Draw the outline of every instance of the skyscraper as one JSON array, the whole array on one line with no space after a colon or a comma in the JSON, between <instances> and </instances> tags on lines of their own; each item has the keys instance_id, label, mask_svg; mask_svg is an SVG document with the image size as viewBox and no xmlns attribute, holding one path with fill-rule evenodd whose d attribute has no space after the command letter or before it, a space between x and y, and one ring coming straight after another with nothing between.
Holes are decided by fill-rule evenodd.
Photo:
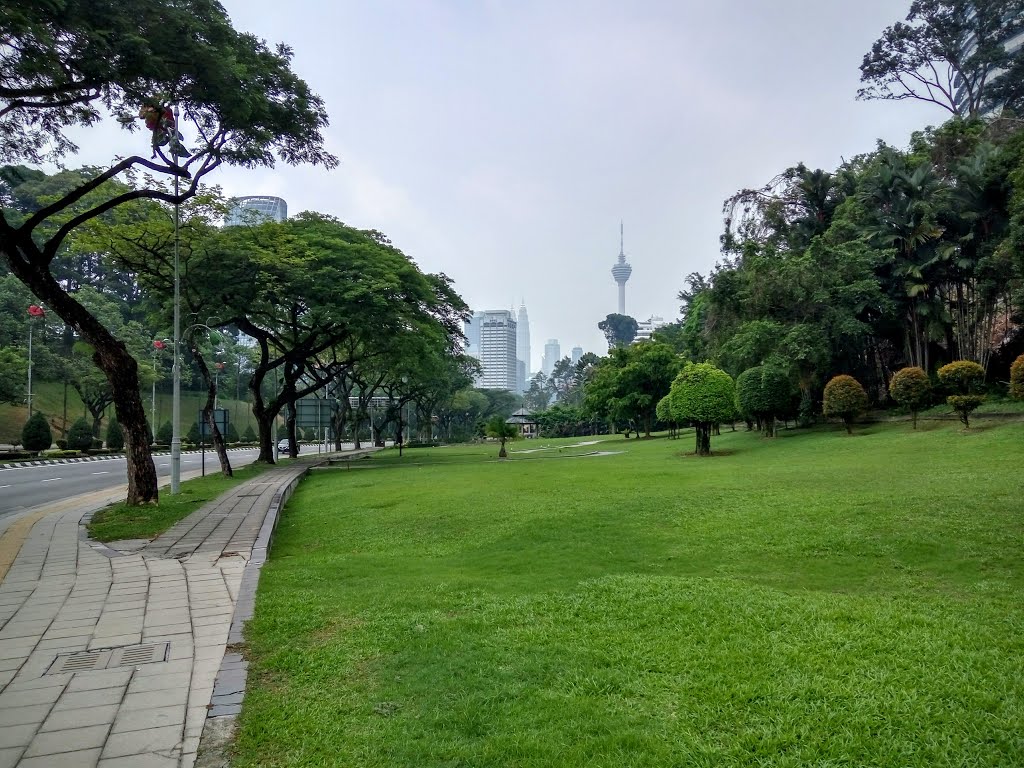
<instances>
[{"instance_id":1,"label":"skyscraper","mask_svg":"<svg viewBox=\"0 0 1024 768\"><path fill-rule=\"evenodd\" d=\"M475 382L476 387L517 391L517 366L516 345L517 325L512 312L505 310L491 310L474 313L473 320L466 324L468 338L472 333L478 340L476 344L477 354L473 353L473 340L467 350L467 354L473 354L481 362L481 371Z\"/></svg>"},{"instance_id":2,"label":"skyscraper","mask_svg":"<svg viewBox=\"0 0 1024 768\"><path fill-rule=\"evenodd\" d=\"M623 225L620 220L620 252L618 256L618 260L611 270L614 279L618 286L618 314L622 315L626 315L625 304L625 285L631 274L631 265L625 261L624 246Z\"/></svg>"},{"instance_id":3,"label":"skyscraper","mask_svg":"<svg viewBox=\"0 0 1024 768\"><path fill-rule=\"evenodd\" d=\"M560 358L560 346L557 339L549 339L545 345L545 349L542 364L542 370L544 374L550 376L553 371L555 365Z\"/></svg>"},{"instance_id":4,"label":"skyscraper","mask_svg":"<svg viewBox=\"0 0 1024 768\"><path fill-rule=\"evenodd\" d=\"M527 381L531 371L531 354L529 321L524 299L518 311L517 324L517 360L522 363L521 371L517 373L517 377L520 393L525 392L528 386Z\"/></svg>"},{"instance_id":5,"label":"skyscraper","mask_svg":"<svg viewBox=\"0 0 1024 768\"><path fill-rule=\"evenodd\" d=\"M232 199L230 208L225 218L224 226L230 226L247 224L254 225L270 220L280 223L287 219L287 202L281 198L269 196L246 196Z\"/></svg>"},{"instance_id":6,"label":"skyscraper","mask_svg":"<svg viewBox=\"0 0 1024 768\"><path fill-rule=\"evenodd\" d=\"M571 363L575 366L579 361L583 355L583 351L582 347L578 346L574 346L571 351Z\"/></svg>"}]
</instances>

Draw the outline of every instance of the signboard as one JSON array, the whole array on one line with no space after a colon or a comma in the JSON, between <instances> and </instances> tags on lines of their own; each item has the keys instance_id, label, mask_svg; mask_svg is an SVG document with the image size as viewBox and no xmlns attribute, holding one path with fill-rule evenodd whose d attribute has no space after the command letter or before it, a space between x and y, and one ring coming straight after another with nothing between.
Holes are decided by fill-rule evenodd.
<instances>
[{"instance_id":1,"label":"signboard","mask_svg":"<svg viewBox=\"0 0 1024 768\"><path fill-rule=\"evenodd\" d=\"M307 397L295 401L296 419L296 425L301 428L307 428L328 427L330 422L332 405L336 402L332 399Z\"/></svg>"},{"instance_id":2,"label":"signboard","mask_svg":"<svg viewBox=\"0 0 1024 768\"><path fill-rule=\"evenodd\" d=\"M226 435L229 418L229 413L227 409L222 409L218 408L213 410L213 416L219 432L222 436ZM201 437L206 438L212 438L212 432L208 424L203 417L203 411L199 410L197 420Z\"/></svg>"}]
</instances>

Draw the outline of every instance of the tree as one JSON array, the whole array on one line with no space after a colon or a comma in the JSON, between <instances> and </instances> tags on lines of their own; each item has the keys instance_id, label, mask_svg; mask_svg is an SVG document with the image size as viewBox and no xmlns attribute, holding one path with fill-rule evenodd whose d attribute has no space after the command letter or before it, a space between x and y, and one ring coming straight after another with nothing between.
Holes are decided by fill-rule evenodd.
<instances>
[{"instance_id":1,"label":"tree","mask_svg":"<svg viewBox=\"0 0 1024 768\"><path fill-rule=\"evenodd\" d=\"M61 286L51 270L52 262L70 235L87 222L123 204L143 198L177 204L195 195L200 180L223 163L245 166L273 165L275 157L289 163L308 162L333 167L338 161L324 149L321 131L328 121L321 100L290 70L291 50L282 44L272 51L256 37L234 31L222 6L210 0L127 0L121 3L31 3L0 15L0 38L6 42L0 65L0 159L10 162L23 158L37 164L45 158L55 160L76 150L67 130L98 123L104 110L114 113L128 132L137 128L137 116L160 115L151 127L151 158L130 154L31 214L20 213L5 197L0 226L0 250L11 272L94 347L94 363L106 374L113 390L115 410L126 434L129 504L153 503L158 498L156 473L147 442L145 413L136 361L111 333ZM114 185L113 180L123 174L136 178L138 170L174 183L173 192L157 180L147 186ZM191 153L183 148L179 132L185 130L171 104L194 130Z\"/></svg>"},{"instance_id":2,"label":"tree","mask_svg":"<svg viewBox=\"0 0 1024 768\"><path fill-rule=\"evenodd\" d=\"M0 347L0 403L18 404L24 400L27 374L27 360L17 349L9 347Z\"/></svg>"},{"instance_id":3,"label":"tree","mask_svg":"<svg viewBox=\"0 0 1024 768\"><path fill-rule=\"evenodd\" d=\"M1011 365L1009 394L1013 398L1019 400L1024 400L1024 353L1016 358Z\"/></svg>"},{"instance_id":4,"label":"tree","mask_svg":"<svg viewBox=\"0 0 1024 768\"><path fill-rule=\"evenodd\" d=\"M998 77L1004 70L1018 68L1024 57L1024 48L1011 55L1003 44L1024 30L1024 2L1017 0L913 0L905 23L898 22L887 28L865 56L861 65L861 82L866 85L858 91L858 98L893 100L914 99L933 103L956 115L973 117L992 107L990 84L999 79L998 96L1004 101L1014 102L1024 90L1024 82L1018 76L1012 84L1006 75Z\"/></svg>"},{"instance_id":5,"label":"tree","mask_svg":"<svg viewBox=\"0 0 1024 768\"><path fill-rule=\"evenodd\" d=\"M246 443L255 443L257 440L257 435L253 429L251 424L247 424L246 428L242 435L242 441Z\"/></svg>"},{"instance_id":6,"label":"tree","mask_svg":"<svg viewBox=\"0 0 1024 768\"><path fill-rule=\"evenodd\" d=\"M690 422L694 425L696 434L696 455L707 456L711 455L710 442L711 432L714 425L731 418L734 412L735 387L733 379L725 372L708 363L687 364L670 385L671 413L677 422Z\"/></svg>"},{"instance_id":7,"label":"tree","mask_svg":"<svg viewBox=\"0 0 1024 768\"><path fill-rule=\"evenodd\" d=\"M515 425L507 423L504 416L494 415L487 423L485 429L487 436L498 439L500 443L499 458L507 458L507 454L505 446L507 441L515 439L518 435L518 430Z\"/></svg>"},{"instance_id":8,"label":"tree","mask_svg":"<svg viewBox=\"0 0 1024 768\"><path fill-rule=\"evenodd\" d=\"M21 443L25 450L36 453L50 448L53 442L52 433L46 418L42 412L36 410L23 426L21 437Z\"/></svg>"},{"instance_id":9,"label":"tree","mask_svg":"<svg viewBox=\"0 0 1024 768\"><path fill-rule=\"evenodd\" d=\"M748 368L736 380L736 406L742 416L757 419L765 437L776 437L776 422L778 415L785 413L792 406L793 388L784 370L771 365Z\"/></svg>"},{"instance_id":10,"label":"tree","mask_svg":"<svg viewBox=\"0 0 1024 768\"><path fill-rule=\"evenodd\" d=\"M956 390L956 394L947 396L947 402L958 414L966 429L969 429L969 415L984 402L985 396L976 391L984 383L985 371L981 365L973 361L959 360L943 366L938 370L938 376L941 383Z\"/></svg>"},{"instance_id":11,"label":"tree","mask_svg":"<svg viewBox=\"0 0 1024 768\"><path fill-rule=\"evenodd\" d=\"M852 434L852 421L866 410L868 405L867 395L862 385L853 377L845 374L833 377L824 387L823 408L824 416L835 416L841 418L846 428L848 434Z\"/></svg>"},{"instance_id":12,"label":"tree","mask_svg":"<svg viewBox=\"0 0 1024 768\"><path fill-rule=\"evenodd\" d=\"M123 432L115 416L110 419L107 426L106 437L106 448L113 451L121 451L124 446L124 439Z\"/></svg>"},{"instance_id":13,"label":"tree","mask_svg":"<svg viewBox=\"0 0 1024 768\"><path fill-rule=\"evenodd\" d=\"M889 392L894 401L910 410L912 417L913 428L916 429L917 415L919 410L929 402L931 393L931 384L928 376L923 369L916 367L906 367L894 373L889 386Z\"/></svg>"},{"instance_id":14,"label":"tree","mask_svg":"<svg viewBox=\"0 0 1024 768\"><path fill-rule=\"evenodd\" d=\"M609 348L617 346L625 346L631 344L635 338L639 326L635 319L627 315L613 313L606 316L605 320L598 323L598 327L605 335Z\"/></svg>"},{"instance_id":15,"label":"tree","mask_svg":"<svg viewBox=\"0 0 1024 768\"><path fill-rule=\"evenodd\" d=\"M91 424L85 417L80 417L72 426L68 433L68 448L72 450L82 451L86 451L92 448L94 440L94 436Z\"/></svg>"}]
</instances>

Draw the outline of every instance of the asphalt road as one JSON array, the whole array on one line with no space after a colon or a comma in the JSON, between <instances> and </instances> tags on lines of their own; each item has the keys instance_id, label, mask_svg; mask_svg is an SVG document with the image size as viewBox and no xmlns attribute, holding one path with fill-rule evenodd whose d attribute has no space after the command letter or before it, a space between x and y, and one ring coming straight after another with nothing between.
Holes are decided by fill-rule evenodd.
<instances>
[{"instance_id":1,"label":"asphalt road","mask_svg":"<svg viewBox=\"0 0 1024 768\"><path fill-rule=\"evenodd\" d=\"M84 494L125 485L127 481L125 458L112 458L103 460L0 469L0 518L22 510ZM182 453L181 476L197 474L201 471L201 453ZM258 450L230 450L229 455L232 467L246 466L258 457ZM161 484L170 480L170 455L157 455L154 459ZM206 473L219 472L219 466L215 453L206 451Z\"/></svg>"}]
</instances>

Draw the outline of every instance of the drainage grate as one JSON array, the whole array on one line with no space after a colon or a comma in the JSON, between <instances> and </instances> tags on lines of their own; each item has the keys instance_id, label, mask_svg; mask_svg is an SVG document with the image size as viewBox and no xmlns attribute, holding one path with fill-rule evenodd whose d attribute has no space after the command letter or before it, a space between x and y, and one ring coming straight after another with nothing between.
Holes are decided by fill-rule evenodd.
<instances>
[{"instance_id":1,"label":"drainage grate","mask_svg":"<svg viewBox=\"0 0 1024 768\"><path fill-rule=\"evenodd\" d=\"M163 642L89 651L85 651L62 655L58 655L44 674L59 674L115 668L162 662L167 660L169 652L169 643Z\"/></svg>"}]
</instances>

